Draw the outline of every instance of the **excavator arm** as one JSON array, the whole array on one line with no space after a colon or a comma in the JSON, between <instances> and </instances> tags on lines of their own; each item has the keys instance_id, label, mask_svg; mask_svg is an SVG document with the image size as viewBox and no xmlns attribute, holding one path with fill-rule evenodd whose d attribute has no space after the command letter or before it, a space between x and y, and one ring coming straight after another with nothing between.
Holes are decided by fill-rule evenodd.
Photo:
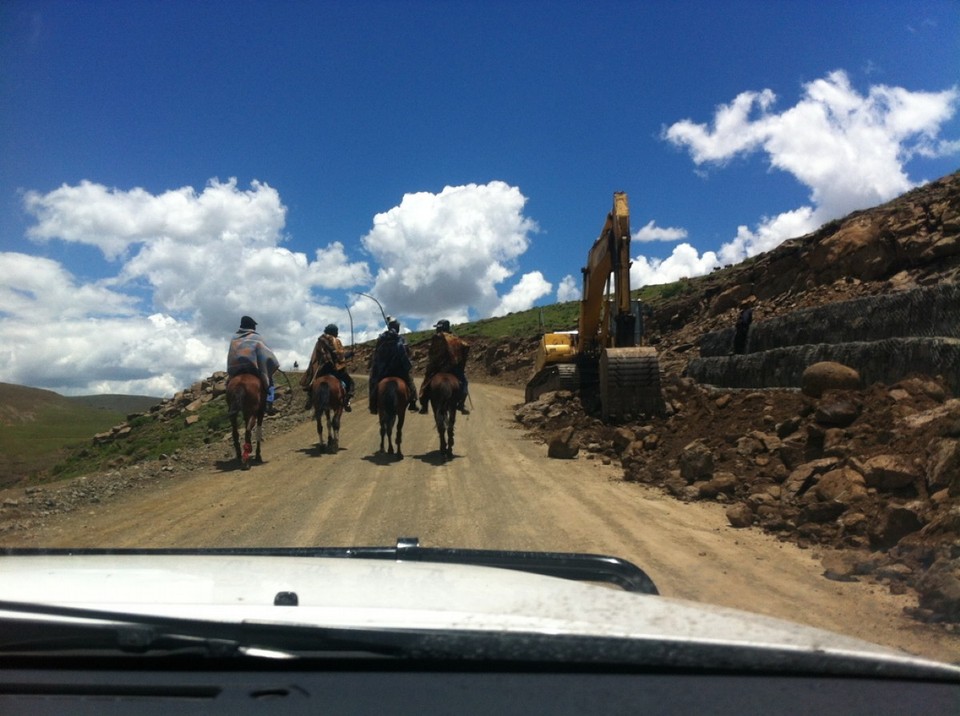
<instances>
[{"instance_id":1,"label":"excavator arm","mask_svg":"<svg viewBox=\"0 0 960 716\"><path fill-rule=\"evenodd\" d=\"M634 318L630 312L630 221L627 195L623 192L615 192L613 206L600 233L588 253L587 264L583 269L583 292L580 307L578 331L581 351L594 352L606 346L632 346L635 342L633 332ZM608 283L612 275L614 288L612 305L605 304ZM612 340L609 334L609 310L614 310L615 334Z\"/></svg>"}]
</instances>

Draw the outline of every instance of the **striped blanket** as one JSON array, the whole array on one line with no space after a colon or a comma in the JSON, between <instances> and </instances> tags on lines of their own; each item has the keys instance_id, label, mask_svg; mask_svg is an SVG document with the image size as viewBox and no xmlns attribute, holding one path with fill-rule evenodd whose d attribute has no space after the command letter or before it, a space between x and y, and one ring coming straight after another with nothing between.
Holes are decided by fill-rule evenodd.
<instances>
[{"instance_id":1,"label":"striped blanket","mask_svg":"<svg viewBox=\"0 0 960 716\"><path fill-rule=\"evenodd\" d=\"M230 344L227 361L227 372L230 377L244 373L258 374L266 387L272 383L272 375L279 367L279 363L273 352L267 347L262 338L254 329L241 329L233 337Z\"/></svg>"}]
</instances>

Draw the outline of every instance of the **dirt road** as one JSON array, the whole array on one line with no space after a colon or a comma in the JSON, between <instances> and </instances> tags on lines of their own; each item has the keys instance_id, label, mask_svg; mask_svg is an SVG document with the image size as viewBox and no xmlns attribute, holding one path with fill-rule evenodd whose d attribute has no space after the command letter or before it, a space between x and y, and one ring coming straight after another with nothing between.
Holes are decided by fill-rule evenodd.
<instances>
[{"instance_id":1,"label":"dirt road","mask_svg":"<svg viewBox=\"0 0 960 716\"><path fill-rule=\"evenodd\" d=\"M523 437L512 417L512 406L523 398L517 389L472 384L473 414L458 419L454 460L441 463L432 418L409 414L404 437L405 460L397 462L374 453L379 443L378 426L362 401L344 418L340 450L335 456L317 453L315 427L309 422L263 443L265 463L245 472L217 467L169 478L107 502L49 520L39 532L13 534L4 542L11 546L134 546L143 547L392 545L398 536L417 536L423 546L595 552L625 557L646 569L664 595L746 609L844 633L930 657L960 663L960 637L905 619L901 609L912 602L875 585L825 580L818 551L802 550L755 531L729 528L720 505L682 503L649 488L620 480L620 469L583 457L569 461L548 460L544 446Z\"/></svg>"}]
</instances>

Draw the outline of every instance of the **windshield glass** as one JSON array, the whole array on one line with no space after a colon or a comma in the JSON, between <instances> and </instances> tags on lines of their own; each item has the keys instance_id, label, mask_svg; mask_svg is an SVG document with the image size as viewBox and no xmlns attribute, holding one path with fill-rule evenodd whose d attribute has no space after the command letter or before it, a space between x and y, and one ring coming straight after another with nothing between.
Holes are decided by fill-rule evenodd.
<instances>
[{"instance_id":1,"label":"windshield glass","mask_svg":"<svg viewBox=\"0 0 960 716\"><path fill-rule=\"evenodd\" d=\"M421 548L600 554L635 563L660 597L744 610L960 664L960 172L957 5L952 2L820 3L330 2L62 2L7 0L0 11L0 548L197 549L397 547L398 538ZM197 604L223 597L209 585L229 576L210 571L128 598ZM154 578L148 560L91 567L97 579ZM0 559L1 600L40 601L44 595L10 578L11 561ZM48 590L94 609L98 596L64 574ZM269 599L306 599L293 578L264 592ZM419 595L440 590L436 575L406 586ZM370 597L359 576L344 604ZM534 597L502 609L538 611Z\"/></svg>"}]
</instances>

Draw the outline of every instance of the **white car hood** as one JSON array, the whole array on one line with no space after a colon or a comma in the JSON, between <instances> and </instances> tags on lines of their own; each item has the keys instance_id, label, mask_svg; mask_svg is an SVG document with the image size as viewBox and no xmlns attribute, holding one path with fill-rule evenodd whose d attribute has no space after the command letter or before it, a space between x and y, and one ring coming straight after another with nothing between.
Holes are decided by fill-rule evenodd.
<instances>
[{"instance_id":1,"label":"white car hood","mask_svg":"<svg viewBox=\"0 0 960 716\"><path fill-rule=\"evenodd\" d=\"M118 555L20 555L0 557L0 600L232 623L249 622L352 628L449 630L642 639L665 643L700 643L840 655L854 654L924 665L934 664L884 647L818 629L735 610L657 596L628 593L612 588L509 570L475 566L347 558L122 554ZM298 606L274 606L274 600L279 592L296 593Z\"/></svg>"}]
</instances>

